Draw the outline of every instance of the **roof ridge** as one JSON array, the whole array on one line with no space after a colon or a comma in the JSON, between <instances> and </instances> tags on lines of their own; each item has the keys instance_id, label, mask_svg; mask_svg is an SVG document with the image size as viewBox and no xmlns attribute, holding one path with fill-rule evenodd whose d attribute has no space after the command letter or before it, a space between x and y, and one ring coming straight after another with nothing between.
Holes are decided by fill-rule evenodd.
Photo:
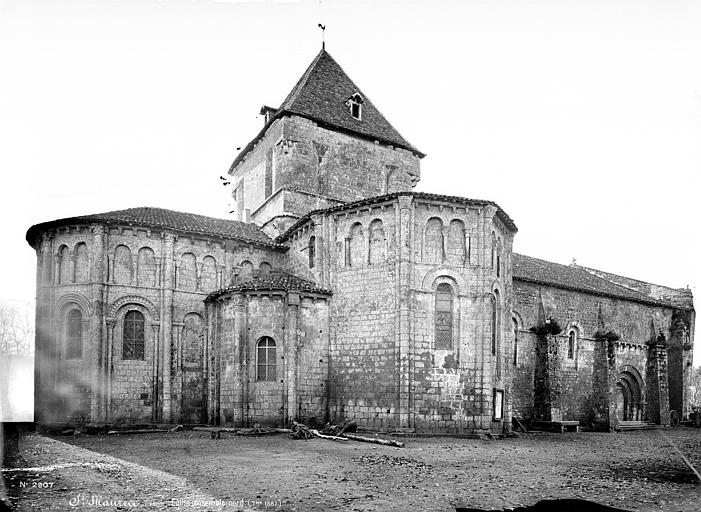
<instances>
[{"instance_id":1,"label":"roof ridge","mask_svg":"<svg viewBox=\"0 0 701 512\"><path fill-rule=\"evenodd\" d=\"M276 270L264 275L253 276L224 288L216 290L208 294L205 301L210 301L223 294L231 292L251 290L297 290L304 292L318 293L328 295L334 294L330 289L320 286L314 281L299 276L283 270Z\"/></svg>"},{"instance_id":2,"label":"roof ridge","mask_svg":"<svg viewBox=\"0 0 701 512\"><path fill-rule=\"evenodd\" d=\"M325 54L329 56L334 62L336 62L326 50L322 48L322 49L315 57L309 65L301 77L300 77L295 85L285 98L278 108L278 111L286 110L291 103L298 98L300 92L307 83L312 72L321 58Z\"/></svg>"},{"instance_id":3,"label":"roof ridge","mask_svg":"<svg viewBox=\"0 0 701 512\"><path fill-rule=\"evenodd\" d=\"M88 224L92 223L121 224L132 226L142 226L173 231L187 234L211 236L226 240L238 240L249 243L258 244L283 250L289 249L277 243L256 224L242 221L150 206L140 206L104 212L66 217L36 224L30 227L25 236L31 246L41 232L70 224Z\"/></svg>"},{"instance_id":4,"label":"roof ridge","mask_svg":"<svg viewBox=\"0 0 701 512\"><path fill-rule=\"evenodd\" d=\"M243 224L257 226L253 223L248 223L234 219L230 219L223 217L218 217L185 211L153 206L136 206L117 210L113 210L91 214L87 214L70 217L66 217L66 219L73 218L86 218L103 215L142 210L155 210L186 215L199 217ZM62 218L57 220L63 220Z\"/></svg>"},{"instance_id":5,"label":"roof ridge","mask_svg":"<svg viewBox=\"0 0 701 512\"><path fill-rule=\"evenodd\" d=\"M674 303L666 299L646 294L633 288L629 288L591 272L579 265L567 265L514 252L512 254L514 261L513 279L534 282L556 287L572 289L594 294L608 296L652 304L676 307ZM528 260L538 262L541 268L527 268ZM519 269L519 258L524 266ZM560 273L547 272L550 268ZM576 281L586 275L583 281Z\"/></svg>"},{"instance_id":6,"label":"roof ridge","mask_svg":"<svg viewBox=\"0 0 701 512\"><path fill-rule=\"evenodd\" d=\"M669 289L671 291L684 291L688 289L684 288L677 288L670 286L660 284L642 280L637 278L625 276L625 275L615 273L583 265L578 265L579 267L591 272L600 272L609 276L616 277L627 280L634 281L641 284L653 286L661 288ZM614 283L626 288L635 289L635 288L629 285L622 283Z\"/></svg>"}]
</instances>

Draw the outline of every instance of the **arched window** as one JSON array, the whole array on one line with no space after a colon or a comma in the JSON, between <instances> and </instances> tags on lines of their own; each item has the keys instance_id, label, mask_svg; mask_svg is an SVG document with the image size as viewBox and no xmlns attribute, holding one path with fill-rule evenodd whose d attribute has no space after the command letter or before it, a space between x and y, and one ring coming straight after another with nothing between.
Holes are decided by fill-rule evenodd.
<instances>
[{"instance_id":1,"label":"arched window","mask_svg":"<svg viewBox=\"0 0 701 512\"><path fill-rule=\"evenodd\" d=\"M63 284L72 282L73 278L71 270L71 260L70 251L67 246L63 245L59 250L58 254L59 264L59 284Z\"/></svg>"},{"instance_id":2,"label":"arched window","mask_svg":"<svg viewBox=\"0 0 701 512\"><path fill-rule=\"evenodd\" d=\"M122 347L122 358L125 360L144 360L145 330L145 320L143 314L135 309L126 313L123 322Z\"/></svg>"},{"instance_id":3,"label":"arched window","mask_svg":"<svg viewBox=\"0 0 701 512\"><path fill-rule=\"evenodd\" d=\"M82 357L82 313L77 309L72 309L67 316L66 337L66 359L78 359Z\"/></svg>"},{"instance_id":4,"label":"arched window","mask_svg":"<svg viewBox=\"0 0 701 512\"><path fill-rule=\"evenodd\" d=\"M89 266L88 253L86 244L81 242L77 244L74 250L75 254L75 282L80 283L88 282L89 276Z\"/></svg>"},{"instance_id":5,"label":"arched window","mask_svg":"<svg viewBox=\"0 0 701 512\"><path fill-rule=\"evenodd\" d=\"M274 340L269 337L263 337L258 341L257 348L257 368L256 381L275 381L277 377L276 374L276 346Z\"/></svg>"},{"instance_id":6,"label":"arched window","mask_svg":"<svg viewBox=\"0 0 701 512\"><path fill-rule=\"evenodd\" d=\"M204 331L203 326L204 322L201 316L196 313L190 313L185 316L181 342L183 368L186 372L195 369L201 369L204 340Z\"/></svg>"},{"instance_id":7,"label":"arched window","mask_svg":"<svg viewBox=\"0 0 701 512\"><path fill-rule=\"evenodd\" d=\"M577 332L575 329L571 329L568 335L568 339L567 354L568 359L574 359L576 349L577 341Z\"/></svg>"},{"instance_id":8,"label":"arched window","mask_svg":"<svg viewBox=\"0 0 701 512\"><path fill-rule=\"evenodd\" d=\"M385 241L385 235L382 221L379 219L374 219L369 226L369 260L370 264L383 262L386 258Z\"/></svg>"},{"instance_id":9,"label":"arched window","mask_svg":"<svg viewBox=\"0 0 701 512\"><path fill-rule=\"evenodd\" d=\"M201 290L208 292L213 291L217 286L217 277L216 260L212 256L208 255L203 258L201 278Z\"/></svg>"},{"instance_id":10,"label":"arched window","mask_svg":"<svg viewBox=\"0 0 701 512\"><path fill-rule=\"evenodd\" d=\"M518 350L518 324L517 320L514 318L512 319L513 323L514 341L513 366L517 366Z\"/></svg>"},{"instance_id":11,"label":"arched window","mask_svg":"<svg viewBox=\"0 0 701 512\"><path fill-rule=\"evenodd\" d=\"M114 282L117 284L131 284L132 274L132 256L130 248L124 245L120 245L115 248L114 267Z\"/></svg>"},{"instance_id":12,"label":"arched window","mask_svg":"<svg viewBox=\"0 0 701 512\"><path fill-rule=\"evenodd\" d=\"M251 278L253 275L253 265L250 261L246 260L245 260L241 262L241 269L240 274L242 278Z\"/></svg>"},{"instance_id":13,"label":"arched window","mask_svg":"<svg viewBox=\"0 0 701 512\"><path fill-rule=\"evenodd\" d=\"M451 350L453 346L453 291L451 286L446 283L442 283L437 286L435 297L435 339L434 348L438 350Z\"/></svg>"},{"instance_id":14,"label":"arched window","mask_svg":"<svg viewBox=\"0 0 701 512\"><path fill-rule=\"evenodd\" d=\"M501 255L502 249L501 244L501 240L499 237L499 239L496 246L496 275L497 277L501 277L501 270L502 260Z\"/></svg>"},{"instance_id":15,"label":"arched window","mask_svg":"<svg viewBox=\"0 0 701 512\"><path fill-rule=\"evenodd\" d=\"M444 255L443 242L443 225L441 220L435 217L428 220L425 231L424 263L442 263Z\"/></svg>"},{"instance_id":16,"label":"arched window","mask_svg":"<svg viewBox=\"0 0 701 512\"><path fill-rule=\"evenodd\" d=\"M491 298L491 351L492 355L497 355L498 335L498 313L497 298L495 294Z\"/></svg>"},{"instance_id":17,"label":"arched window","mask_svg":"<svg viewBox=\"0 0 701 512\"><path fill-rule=\"evenodd\" d=\"M139 286L143 286L156 287L156 261L154 251L149 247L143 247L138 251L137 264L137 282Z\"/></svg>"},{"instance_id":18,"label":"arched window","mask_svg":"<svg viewBox=\"0 0 701 512\"><path fill-rule=\"evenodd\" d=\"M461 220L453 219L449 224L447 244L446 252L448 261L454 264L463 265L466 259L465 240L465 231L464 224Z\"/></svg>"},{"instance_id":19,"label":"arched window","mask_svg":"<svg viewBox=\"0 0 701 512\"><path fill-rule=\"evenodd\" d=\"M308 264L309 268L314 268L315 264L315 260L316 240L315 236L310 236L308 243Z\"/></svg>"},{"instance_id":20,"label":"arched window","mask_svg":"<svg viewBox=\"0 0 701 512\"><path fill-rule=\"evenodd\" d=\"M261 262L259 266L259 275L262 276L268 275L270 274L272 270L272 265L267 262Z\"/></svg>"},{"instance_id":21,"label":"arched window","mask_svg":"<svg viewBox=\"0 0 701 512\"><path fill-rule=\"evenodd\" d=\"M178 275L178 288L185 290L196 290L197 275L196 274L196 258L194 254L190 253L185 253L181 256L180 263L180 267Z\"/></svg>"},{"instance_id":22,"label":"arched window","mask_svg":"<svg viewBox=\"0 0 701 512\"><path fill-rule=\"evenodd\" d=\"M350 266L360 267L366 262L365 252L365 238L362 225L357 223L352 226L350 234Z\"/></svg>"}]
</instances>

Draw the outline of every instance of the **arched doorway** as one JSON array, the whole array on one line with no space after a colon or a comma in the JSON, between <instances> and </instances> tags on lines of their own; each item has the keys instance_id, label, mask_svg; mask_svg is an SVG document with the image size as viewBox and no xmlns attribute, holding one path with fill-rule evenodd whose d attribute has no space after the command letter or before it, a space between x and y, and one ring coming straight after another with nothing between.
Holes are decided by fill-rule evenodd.
<instances>
[{"instance_id":1,"label":"arched doorway","mask_svg":"<svg viewBox=\"0 0 701 512\"><path fill-rule=\"evenodd\" d=\"M619 421L641 421L645 419L644 383L640 374L636 368L630 365L625 365L619 370L618 381L616 387L616 410Z\"/></svg>"}]
</instances>

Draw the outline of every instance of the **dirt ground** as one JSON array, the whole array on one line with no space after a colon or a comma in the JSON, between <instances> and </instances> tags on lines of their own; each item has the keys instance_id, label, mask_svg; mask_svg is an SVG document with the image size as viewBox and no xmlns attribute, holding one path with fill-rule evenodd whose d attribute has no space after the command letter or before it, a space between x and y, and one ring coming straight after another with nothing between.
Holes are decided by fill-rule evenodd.
<instances>
[{"instance_id":1,"label":"dirt ground","mask_svg":"<svg viewBox=\"0 0 701 512\"><path fill-rule=\"evenodd\" d=\"M526 434L516 438L493 440L406 437L404 449L350 441L294 440L285 435L250 437L225 436L213 441L206 432L185 431L174 433L50 438L34 434L23 437L20 448L26 467L20 471L4 471L6 492L12 505L19 511L52 510L156 510L329 511L454 511L456 506L498 510L530 505L544 498L583 498L631 511L701 511L701 485L666 439L670 439L697 468L701 468L701 429L681 428L613 434L590 433Z\"/></svg>"}]
</instances>

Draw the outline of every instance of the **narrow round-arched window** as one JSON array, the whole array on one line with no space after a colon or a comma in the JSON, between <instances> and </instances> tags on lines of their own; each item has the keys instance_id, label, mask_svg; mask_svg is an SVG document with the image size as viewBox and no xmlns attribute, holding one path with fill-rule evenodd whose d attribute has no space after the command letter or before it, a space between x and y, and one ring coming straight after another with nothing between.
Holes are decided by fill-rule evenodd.
<instances>
[{"instance_id":1,"label":"narrow round-arched window","mask_svg":"<svg viewBox=\"0 0 701 512\"><path fill-rule=\"evenodd\" d=\"M122 358L125 360L144 360L145 332L145 320L143 314L135 309L126 313L123 323L123 337Z\"/></svg>"},{"instance_id":2,"label":"narrow round-arched window","mask_svg":"<svg viewBox=\"0 0 701 512\"><path fill-rule=\"evenodd\" d=\"M438 350L451 350L453 347L453 291L451 286L446 283L442 283L437 286L435 297L435 339L434 348Z\"/></svg>"},{"instance_id":3,"label":"narrow round-arched window","mask_svg":"<svg viewBox=\"0 0 701 512\"><path fill-rule=\"evenodd\" d=\"M316 240L315 236L311 236L308 243L308 248L309 268L314 268L315 264L315 258Z\"/></svg>"},{"instance_id":4,"label":"narrow round-arched window","mask_svg":"<svg viewBox=\"0 0 701 512\"><path fill-rule=\"evenodd\" d=\"M492 295L491 302L491 351L492 355L497 355L499 329L497 297Z\"/></svg>"},{"instance_id":5,"label":"narrow round-arched window","mask_svg":"<svg viewBox=\"0 0 701 512\"><path fill-rule=\"evenodd\" d=\"M257 364L256 381L275 381L277 377L276 372L276 345L273 339L269 337L262 337L257 344Z\"/></svg>"},{"instance_id":6,"label":"narrow round-arched window","mask_svg":"<svg viewBox=\"0 0 701 512\"><path fill-rule=\"evenodd\" d=\"M514 318L511 320L513 321L514 341L513 364L515 366L517 365L518 351L518 324L517 320Z\"/></svg>"},{"instance_id":7,"label":"narrow round-arched window","mask_svg":"<svg viewBox=\"0 0 701 512\"><path fill-rule=\"evenodd\" d=\"M67 316L66 337L66 358L71 359L78 359L82 357L82 313L77 309L72 309Z\"/></svg>"},{"instance_id":8,"label":"narrow round-arched window","mask_svg":"<svg viewBox=\"0 0 701 512\"><path fill-rule=\"evenodd\" d=\"M568 338L567 355L568 359L574 359L576 349L577 339L577 334L576 330L572 329L569 333Z\"/></svg>"}]
</instances>

